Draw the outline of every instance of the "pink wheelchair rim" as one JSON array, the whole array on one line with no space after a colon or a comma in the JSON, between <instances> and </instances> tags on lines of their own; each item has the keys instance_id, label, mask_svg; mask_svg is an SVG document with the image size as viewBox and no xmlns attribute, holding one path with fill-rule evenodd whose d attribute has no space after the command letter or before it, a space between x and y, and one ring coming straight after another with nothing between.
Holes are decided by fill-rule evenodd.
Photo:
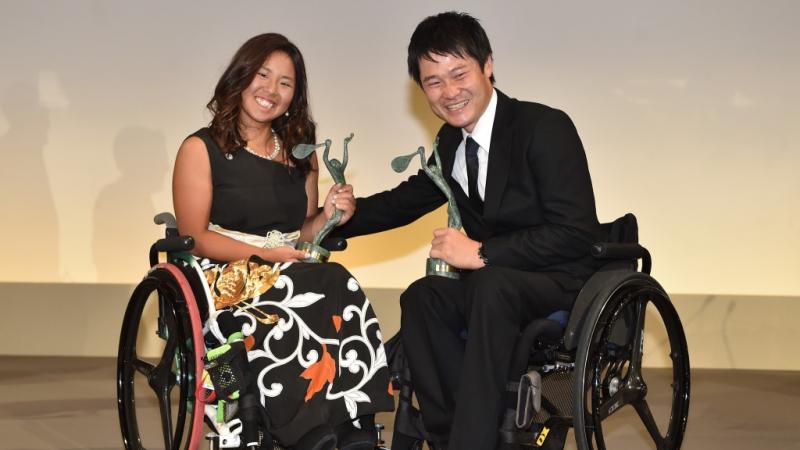
<instances>
[{"instance_id":1,"label":"pink wheelchair rim","mask_svg":"<svg viewBox=\"0 0 800 450\"><path fill-rule=\"evenodd\" d=\"M185 299L192 330L192 338L195 351L193 352L195 372L195 385L191 391L194 394L202 382L203 370L202 352L204 349L204 339L202 333L202 325L199 310L195 298L188 281L179 268L172 264L168 263L159 263L152 269L164 269L171 273L174 278L177 282ZM204 405L196 395L195 396L191 432L188 449L193 450L198 449L201 440L204 411Z\"/></svg>"}]
</instances>

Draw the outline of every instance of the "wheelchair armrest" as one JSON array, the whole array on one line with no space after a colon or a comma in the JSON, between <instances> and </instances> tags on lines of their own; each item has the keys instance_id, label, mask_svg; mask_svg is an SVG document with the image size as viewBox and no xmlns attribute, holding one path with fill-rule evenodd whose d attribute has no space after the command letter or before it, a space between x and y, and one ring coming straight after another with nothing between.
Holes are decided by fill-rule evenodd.
<instances>
[{"instance_id":1,"label":"wheelchair armrest","mask_svg":"<svg viewBox=\"0 0 800 450\"><path fill-rule=\"evenodd\" d=\"M591 255L597 259L637 260L642 259L642 272L649 274L651 269L651 257L649 251L645 248L637 243L620 243L603 242L593 244L591 248Z\"/></svg>"},{"instance_id":2,"label":"wheelchair armrest","mask_svg":"<svg viewBox=\"0 0 800 450\"><path fill-rule=\"evenodd\" d=\"M151 266L156 264L158 260L158 252L164 252L170 253L173 252L180 252L189 251L194 248L194 239L190 236L176 236L174 237L169 237L157 240L151 247L149 254Z\"/></svg>"},{"instance_id":3,"label":"wheelchair armrest","mask_svg":"<svg viewBox=\"0 0 800 450\"><path fill-rule=\"evenodd\" d=\"M329 251L344 251L347 247L347 241L345 238L337 237L330 237L322 240L320 244L322 247Z\"/></svg>"},{"instance_id":4,"label":"wheelchair armrest","mask_svg":"<svg viewBox=\"0 0 800 450\"><path fill-rule=\"evenodd\" d=\"M189 251L193 249L194 245L194 239L190 236L179 236L175 237L172 237L160 239L151 246L151 251L162 252L170 252Z\"/></svg>"}]
</instances>

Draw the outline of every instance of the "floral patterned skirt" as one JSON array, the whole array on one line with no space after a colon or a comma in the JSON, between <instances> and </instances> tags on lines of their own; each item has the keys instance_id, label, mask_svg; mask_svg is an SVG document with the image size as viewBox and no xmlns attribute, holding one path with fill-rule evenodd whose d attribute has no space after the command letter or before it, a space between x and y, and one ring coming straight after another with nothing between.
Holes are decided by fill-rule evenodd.
<instances>
[{"instance_id":1,"label":"floral patterned skirt","mask_svg":"<svg viewBox=\"0 0 800 450\"><path fill-rule=\"evenodd\" d=\"M219 265L201 262L218 309L212 314L206 326L206 341L222 342L237 330L244 333L249 363L248 372L255 381L261 403L269 416L271 434L281 445L292 446L310 429L327 424L334 426L363 415L392 410L394 405L385 352L378 323L369 301L353 276L338 263L319 264L297 263L275 264L251 259L249 263L243 262Z\"/></svg>"}]
</instances>

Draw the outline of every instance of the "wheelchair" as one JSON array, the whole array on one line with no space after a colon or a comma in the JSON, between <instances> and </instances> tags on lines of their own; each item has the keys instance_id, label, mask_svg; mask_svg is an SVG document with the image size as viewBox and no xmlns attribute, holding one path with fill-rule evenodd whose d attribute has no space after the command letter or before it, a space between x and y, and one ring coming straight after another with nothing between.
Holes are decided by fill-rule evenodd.
<instances>
[{"instance_id":1,"label":"wheelchair","mask_svg":"<svg viewBox=\"0 0 800 450\"><path fill-rule=\"evenodd\" d=\"M216 411L197 394L202 385L206 345L203 328L214 306L205 277L197 261L189 252L195 244L191 237L178 235L175 219L169 212L155 216L155 224L166 225L166 237L155 242L149 250L150 269L142 281L135 287L126 309L120 334L117 364L117 396L120 425L124 448L130 450L161 448L172 450L196 450L207 439L212 450L232 448L248 449L283 449L272 441L246 447L243 442L261 441L264 435L251 423L249 427L241 422L236 427L223 425L225 433L217 432L212 419ZM347 243L344 239L327 239L321 245L331 251L345 250ZM158 343L160 356L155 357L136 351L154 340ZM378 443L382 443L380 432L382 425L376 424ZM204 421L213 432L204 434ZM253 430L257 430L259 435L252 437Z\"/></svg>"},{"instance_id":2,"label":"wheelchair","mask_svg":"<svg viewBox=\"0 0 800 450\"><path fill-rule=\"evenodd\" d=\"M679 317L666 292L650 275L651 261L649 252L638 244L638 226L634 215L628 214L613 222L601 225L610 242L594 244L591 251L599 267L579 292L571 311L559 311L546 318L534 320L523 329L515 346L506 395L507 408L499 431L500 441L528 448L564 449L570 427L579 450L618 448L623 440L628 448L680 449L687 423L690 393L690 373L687 343ZM437 449L425 430L419 410L413 404L413 381L406 365L399 332L386 345L393 382L400 393L391 447L395 450L419 450L426 441L429 449ZM646 332L654 330L663 336L647 351L661 357L667 368L651 368L643 365ZM641 426L631 427L634 422L641 422Z\"/></svg>"}]
</instances>

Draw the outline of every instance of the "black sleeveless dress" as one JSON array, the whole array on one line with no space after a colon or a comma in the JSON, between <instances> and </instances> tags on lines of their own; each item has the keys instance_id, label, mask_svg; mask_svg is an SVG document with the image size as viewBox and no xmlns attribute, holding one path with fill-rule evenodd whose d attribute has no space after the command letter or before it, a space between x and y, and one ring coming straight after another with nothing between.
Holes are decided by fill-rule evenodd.
<instances>
[{"instance_id":1,"label":"black sleeveless dress","mask_svg":"<svg viewBox=\"0 0 800 450\"><path fill-rule=\"evenodd\" d=\"M269 418L271 436L284 446L292 446L309 430L325 424L334 426L367 414L392 410L394 405L384 348L378 323L369 301L353 276L339 264L267 263L279 272L277 280L266 292L249 300L246 308L225 308L212 313L207 326L207 338L216 333L217 341L239 330L244 332L248 346L249 371L255 378L261 403ZM260 158L242 149L235 151L230 159L223 154L205 128L193 135L202 139L207 147L212 173L213 197L209 221L226 229L263 236L270 230L285 232L299 230L305 218L307 199L304 174L280 163ZM276 319L267 324L257 319L270 316ZM213 263L206 260L201 264L205 270Z\"/></svg>"}]
</instances>

